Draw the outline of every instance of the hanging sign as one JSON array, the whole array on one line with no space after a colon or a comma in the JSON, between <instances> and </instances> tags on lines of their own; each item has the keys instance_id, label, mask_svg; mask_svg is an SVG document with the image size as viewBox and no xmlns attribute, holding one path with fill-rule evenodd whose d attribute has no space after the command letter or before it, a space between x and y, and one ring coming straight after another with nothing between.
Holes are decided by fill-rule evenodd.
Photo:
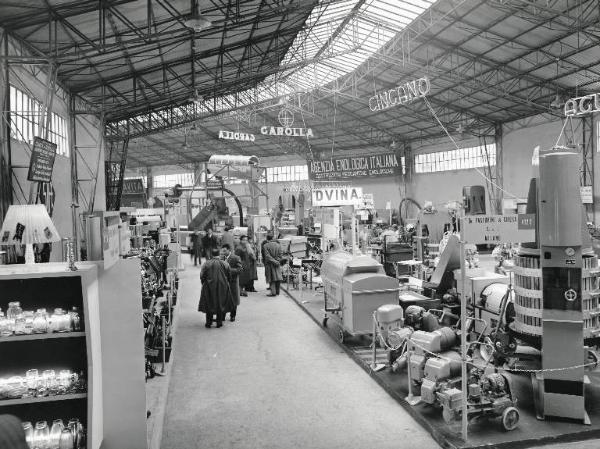
<instances>
[{"instance_id":1,"label":"hanging sign","mask_svg":"<svg viewBox=\"0 0 600 449\"><path fill-rule=\"evenodd\" d=\"M224 130L220 130L218 136L219 139L223 139L241 141L246 141L255 142L255 135L246 133L228 131Z\"/></svg>"},{"instance_id":2,"label":"hanging sign","mask_svg":"<svg viewBox=\"0 0 600 449\"><path fill-rule=\"evenodd\" d=\"M320 161L308 161L309 175L310 181L321 180L326 180L343 179L360 177L383 176L393 176L400 175L402 169L397 157L394 153L383 154L364 156L338 157Z\"/></svg>"},{"instance_id":3,"label":"hanging sign","mask_svg":"<svg viewBox=\"0 0 600 449\"><path fill-rule=\"evenodd\" d=\"M348 187L344 188L323 188L313 189L312 194L312 206L316 207L341 206L346 205L361 206L363 201L363 193L361 187Z\"/></svg>"},{"instance_id":4,"label":"hanging sign","mask_svg":"<svg viewBox=\"0 0 600 449\"><path fill-rule=\"evenodd\" d=\"M385 110L398 105L408 104L412 102L417 98L425 97L430 91L430 81L426 76L417 80L410 81L388 90L377 93L369 99L368 103L371 111L375 112Z\"/></svg>"},{"instance_id":5,"label":"hanging sign","mask_svg":"<svg viewBox=\"0 0 600 449\"><path fill-rule=\"evenodd\" d=\"M57 145L47 140L35 136L34 139L27 180L29 181L46 182L50 182L52 179L53 166L55 160Z\"/></svg>"},{"instance_id":6,"label":"hanging sign","mask_svg":"<svg viewBox=\"0 0 600 449\"><path fill-rule=\"evenodd\" d=\"M595 112L600 112L600 92L595 94L579 97L570 99L565 102L564 109L564 113L566 117L571 117L584 115Z\"/></svg>"},{"instance_id":7,"label":"hanging sign","mask_svg":"<svg viewBox=\"0 0 600 449\"><path fill-rule=\"evenodd\" d=\"M467 216L461 219L461 232L466 243L477 244L522 243L535 242L535 214L510 214L508 215L477 215Z\"/></svg>"},{"instance_id":8,"label":"hanging sign","mask_svg":"<svg viewBox=\"0 0 600 449\"><path fill-rule=\"evenodd\" d=\"M263 126L260 130L263 135L277 136L298 137L312 137L314 136L313 132L311 128L295 128L276 126Z\"/></svg>"},{"instance_id":9,"label":"hanging sign","mask_svg":"<svg viewBox=\"0 0 600 449\"><path fill-rule=\"evenodd\" d=\"M374 201L374 194L370 193L363 193L363 199L362 208L367 209L373 209L375 208Z\"/></svg>"},{"instance_id":10,"label":"hanging sign","mask_svg":"<svg viewBox=\"0 0 600 449\"><path fill-rule=\"evenodd\" d=\"M314 136L311 128L293 128L292 126L294 122L294 114L292 110L287 108L282 108L278 115L278 119L281 126L262 126L260 132L264 135L296 137L305 137L309 138Z\"/></svg>"}]
</instances>

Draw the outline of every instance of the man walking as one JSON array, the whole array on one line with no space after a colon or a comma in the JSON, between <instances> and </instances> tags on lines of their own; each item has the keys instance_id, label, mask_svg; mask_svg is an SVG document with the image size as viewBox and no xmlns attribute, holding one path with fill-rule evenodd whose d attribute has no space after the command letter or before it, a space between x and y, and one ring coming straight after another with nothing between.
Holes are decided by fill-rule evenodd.
<instances>
[{"instance_id":1,"label":"man walking","mask_svg":"<svg viewBox=\"0 0 600 449\"><path fill-rule=\"evenodd\" d=\"M196 229L190 237L192 245L192 257L194 261L194 266L197 266L198 262L202 263L202 240L199 231Z\"/></svg>"},{"instance_id":2,"label":"man walking","mask_svg":"<svg viewBox=\"0 0 600 449\"><path fill-rule=\"evenodd\" d=\"M242 291L242 296L244 296L243 292L255 292L254 285L254 280L258 279L257 274L256 259L256 255L246 236L242 235L240 238L240 242L235 251L235 254L240 257L243 267L239 280Z\"/></svg>"},{"instance_id":3,"label":"man walking","mask_svg":"<svg viewBox=\"0 0 600 449\"><path fill-rule=\"evenodd\" d=\"M215 248L210 258L204 264L201 269L200 277L202 284L201 294L198 307L198 311L206 313L206 322L205 327L211 328L213 320L213 315L216 315L217 328L222 327L222 323L227 312L231 312L234 308L234 303L229 283L231 276L229 265L223 260L219 259L219 250Z\"/></svg>"},{"instance_id":4,"label":"man walking","mask_svg":"<svg viewBox=\"0 0 600 449\"><path fill-rule=\"evenodd\" d=\"M279 243L273 239L273 234L267 234L267 242L264 246L264 254L265 276L269 280L270 288L270 293L266 296L277 296L280 292L280 284L283 279L281 265L282 253L282 249Z\"/></svg>"},{"instance_id":5,"label":"man walking","mask_svg":"<svg viewBox=\"0 0 600 449\"><path fill-rule=\"evenodd\" d=\"M206 235L202 239L202 245L204 253L207 260L213 257L213 250L217 249L217 256L218 254L218 242L217 238L213 233L212 227L206 231Z\"/></svg>"},{"instance_id":6,"label":"man walking","mask_svg":"<svg viewBox=\"0 0 600 449\"><path fill-rule=\"evenodd\" d=\"M238 256L232 253L229 244L225 244L221 246L220 254L221 260L225 261L229 266L230 274L229 282L232 299L233 300L230 312L230 321L234 322L236 318L237 307L240 303L240 298L239 275L243 268L241 260ZM244 292L244 296L248 296Z\"/></svg>"}]
</instances>

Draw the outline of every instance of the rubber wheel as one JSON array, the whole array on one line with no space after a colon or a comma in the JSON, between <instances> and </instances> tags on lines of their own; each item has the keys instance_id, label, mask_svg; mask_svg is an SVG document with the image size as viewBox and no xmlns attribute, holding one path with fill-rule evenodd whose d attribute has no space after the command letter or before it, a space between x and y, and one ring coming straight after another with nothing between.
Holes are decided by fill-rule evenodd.
<instances>
[{"instance_id":1,"label":"rubber wheel","mask_svg":"<svg viewBox=\"0 0 600 449\"><path fill-rule=\"evenodd\" d=\"M517 426L519 421L519 411L514 407L508 407L503 411L502 416L501 423L502 421L502 426L506 431L510 431L514 430Z\"/></svg>"}]
</instances>

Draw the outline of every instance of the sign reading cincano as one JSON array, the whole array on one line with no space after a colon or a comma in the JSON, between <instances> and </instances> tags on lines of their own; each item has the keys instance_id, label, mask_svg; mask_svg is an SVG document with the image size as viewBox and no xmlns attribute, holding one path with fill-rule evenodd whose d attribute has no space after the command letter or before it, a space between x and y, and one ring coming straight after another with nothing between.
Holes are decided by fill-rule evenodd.
<instances>
[{"instance_id":1,"label":"sign reading cincano","mask_svg":"<svg viewBox=\"0 0 600 449\"><path fill-rule=\"evenodd\" d=\"M595 93L597 94L588 95L581 97L574 98L567 100L564 106L564 112L566 117L581 116L590 113L596 112L600 112L600 93Z\"/></svg>"},{"instance_id":2,"label":"sign reading cincano","mask_svg":"<svg viewBox=\"0 0 600 449\"><path fill-rule=\"evenodd\" d=\"M417 80L411 81L393 88L376 94L369 99L369 109L374 112L388 109L397 105L407 104L412 102L417 98L425 97L430 91L430 81L426 76Z\"/></svg>"}]
</instances>

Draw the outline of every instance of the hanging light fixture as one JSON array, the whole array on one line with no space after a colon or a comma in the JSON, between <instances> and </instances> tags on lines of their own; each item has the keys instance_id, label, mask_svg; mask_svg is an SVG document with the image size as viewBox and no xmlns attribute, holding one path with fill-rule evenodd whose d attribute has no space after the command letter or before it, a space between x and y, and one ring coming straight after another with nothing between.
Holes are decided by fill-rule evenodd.
<instances>
[{"instance_id":1,"label":"hanging light fixture","mask_svg":"<svg viewBox=\"0 0 600 449\"><path fill-rule=\"evenodd\" d=\"M192 11L191 17L184 22L186 27L191 29L196 33L200 32L209 28L213 25L211 21L207 19L202 15L198 1L196 0Z\"/></svg>"}]
</instances>

